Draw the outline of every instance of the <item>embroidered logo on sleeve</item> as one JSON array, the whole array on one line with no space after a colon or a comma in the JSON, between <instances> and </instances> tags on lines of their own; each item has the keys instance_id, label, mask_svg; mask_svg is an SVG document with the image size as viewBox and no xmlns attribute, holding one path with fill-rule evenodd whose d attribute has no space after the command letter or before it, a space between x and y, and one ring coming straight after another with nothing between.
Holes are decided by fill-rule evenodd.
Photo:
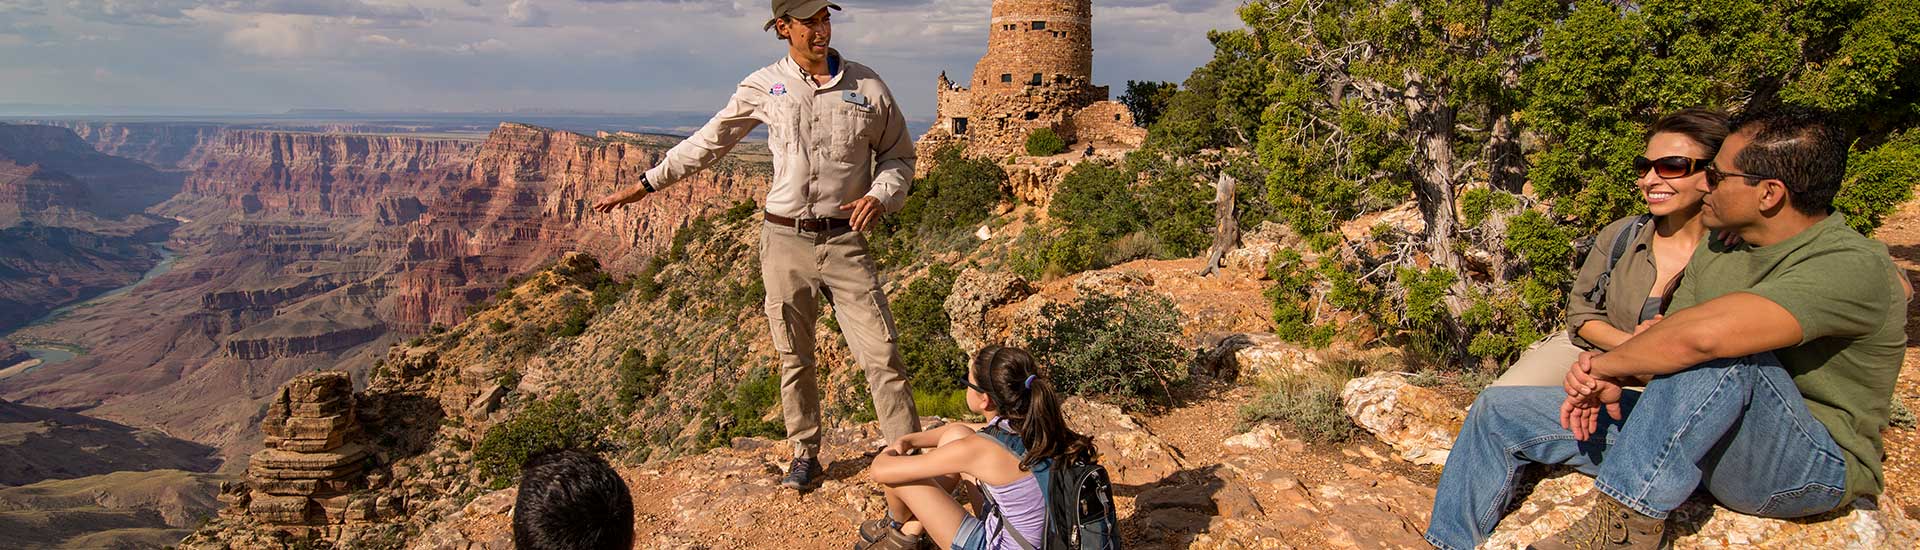
<instances>
[{"instance_id":1,"label":"embroidered logo on sleeve","mask_svg":"<svg viewBox=\"0 0 1920 550\"><path fill-rule=\"evenodd\" d=\"M787 92L786 86L782 83L774 83L768 92L774 96L778 96L785 95Z\"/></svg>"}]
</instances>

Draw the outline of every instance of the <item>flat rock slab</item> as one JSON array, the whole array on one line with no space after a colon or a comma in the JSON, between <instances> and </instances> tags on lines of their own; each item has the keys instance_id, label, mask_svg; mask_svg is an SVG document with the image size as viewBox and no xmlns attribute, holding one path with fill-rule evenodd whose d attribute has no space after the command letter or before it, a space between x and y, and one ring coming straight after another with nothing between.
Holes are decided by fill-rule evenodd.
<instances>
[{"instance_id":1,"label":"flat rock slab","mask_svg":"<svg viewBox=\"0 0 1920 550\"><path fill-rule=\"evenodd\" d=\"M1697 497L1676 510L1667 527L1672 548L1851 549L1920 548L1920 523L1893 506L1876 509L1849 508L1813 517L1788 520L1762 518L1732 511ZM1582 517L1591 509L1594 495L1592 478L1567 470L1540 482L1520 506L1497 526L1494 535L1481 547L1488 550L1519 550L1562 529Z\"/></svg>"}]
</instances>

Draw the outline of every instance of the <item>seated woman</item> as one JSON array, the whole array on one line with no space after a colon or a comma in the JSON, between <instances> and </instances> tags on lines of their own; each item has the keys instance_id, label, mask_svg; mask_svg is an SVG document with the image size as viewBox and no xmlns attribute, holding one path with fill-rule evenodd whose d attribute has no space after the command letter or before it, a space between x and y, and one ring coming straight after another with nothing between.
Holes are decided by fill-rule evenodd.
<instances>
[{"instance_id":1,"label":"seated woman","mask_svg":"<svg viewBox=\"0 0 1920 550\"><path fill-rule=\"evenodd\" d=\"M1583 351L1609 351L1658 320L1695 250L1708 233L1701 218L1704 173L1729 131L1727 118L1721 113L1692 107L1657 120L1648 133L1645 153L1633 162L1640 175L1636 183L1650 214L1627 216L1601 229L1583 263L1570 293L1567 311L1567 329L1532 345L1492 386L1561 386L1569 368Z\"/></svg>"},{"instance_id":2,"label":"seated woman","mask_svg":"<svg viewBox=\"0 0 1920 550\"><path fill-rule=\"evenodd\" d=\"M1020 349L991 346L975 355L964 382L969 408L989 418L984 424L953 423L937 428L904 436L872 461L871 479L886 486L887 518L862 523L857 549L917 549L929 536L939 547L957 550L1019 550L1018 537L1038 548L1046 534L1047 510L1043 489L1050 465L1057 459L1092 454L1091 440L1069 429L1061 413L1060 402L1047 380L1040 376L1031 355ZM964 477L975 482L970 495L971 511L965 510L951 495ZM917 449L931 449L918 455L908 454Z\"/></svg>"}]
</instances>

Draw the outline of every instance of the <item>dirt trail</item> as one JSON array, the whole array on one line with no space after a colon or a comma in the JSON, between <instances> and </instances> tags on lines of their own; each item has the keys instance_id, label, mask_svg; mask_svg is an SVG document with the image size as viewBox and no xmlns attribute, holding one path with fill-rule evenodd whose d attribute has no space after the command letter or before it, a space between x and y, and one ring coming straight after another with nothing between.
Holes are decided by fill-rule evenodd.
<instances>
[{"instance_id":1,"label":"dirt trail","mask_svg":"<svg viewBox=\"0 0 1920 550\"><path fill-rule=\"evenodd\" d=\"M1884 464L1888 495L1882 503L1903 507L1910 516L1920 517L1920 430L1891 428L1883 432L1887 455ZM1910 281L1920 286L1920 201L1908 201L1875 232L1875 238L1887 244L1895 263ZM1904 403L1909 411L1920 410L1920 301L1910 301L1907 313L1908 346L1894 397Z\"/></svg>"}]
</instances>

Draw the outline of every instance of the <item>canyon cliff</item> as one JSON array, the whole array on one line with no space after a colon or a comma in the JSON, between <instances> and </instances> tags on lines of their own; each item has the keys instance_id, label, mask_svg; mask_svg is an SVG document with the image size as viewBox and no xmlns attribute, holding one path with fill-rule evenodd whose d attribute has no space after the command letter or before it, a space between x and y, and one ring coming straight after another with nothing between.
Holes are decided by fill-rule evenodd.
<instances>
[{"instance_id":1,"label":"canyon cliff","mask_svg":"<svg viewBox=\"0 0 1920 550\"><path fill-rule=\"evenodd\" d=\"M144 163L179 168L172 197L147 211L170 224L165 244L179 256L168 271L122 294L98 301L12 335L15 341L67 344L87 350L77 358L0 379L0 396L35 406L64 408L214 446L229 460L257 449L259 408L278 385L302 372L338 366L361 375L393 342L465 319L469 305L494 294L510 281L571 251L592 252L614 271L635 272L645 258L665 249L672 234L692 219L763 195L770 173L764 149L747 148L703 174L617 213L597 216L586 208L598 197L632 183L673 144L672 138L623 133L592 136L508 123L482 140L223 129L107 124L36 132L63 135L63 146L91 152L94 146L134 155ZM152 258L124 277L94 285L102 289L131 283ZM149 165L113 159L157 173Z\"/></svg>"}]
</instances>

